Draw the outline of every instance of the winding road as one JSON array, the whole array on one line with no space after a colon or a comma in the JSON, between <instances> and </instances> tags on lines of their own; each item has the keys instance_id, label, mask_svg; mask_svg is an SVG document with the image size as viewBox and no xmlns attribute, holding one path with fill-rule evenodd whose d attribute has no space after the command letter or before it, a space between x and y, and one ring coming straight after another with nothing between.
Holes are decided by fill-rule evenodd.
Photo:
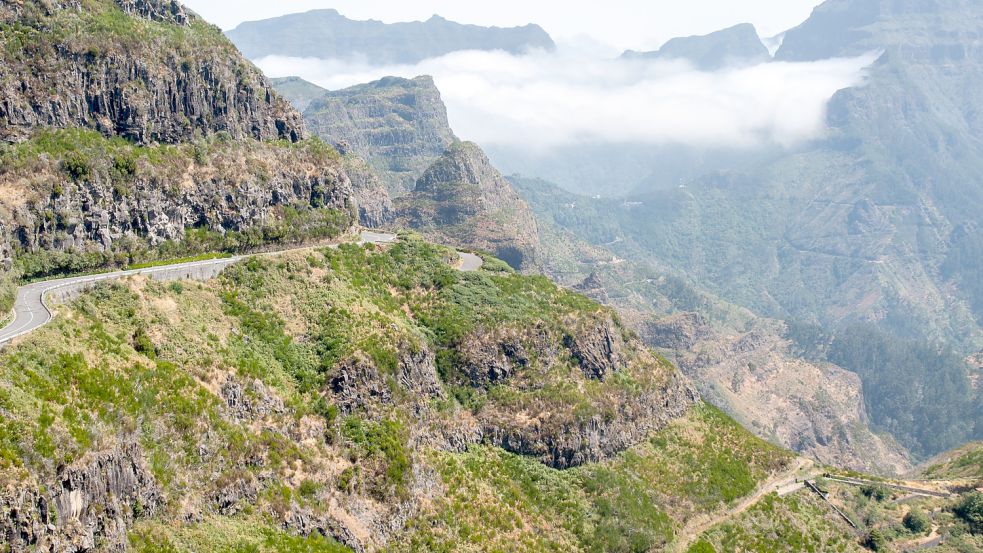
<instances>
[{"instance_id":1,"label":"winding road","mask_svg":"<svg viewBox=\"0 0 983 553\"><path fill-rule=\"evenodd\" d=\"M7 326L0 330L0 347L19 337L26 335L42 327L51 321L55 315L48 301L56 296L63 297L91 286L96 282L115 280L132 276L142 275L159 280L177 280L195 277L208 278L216 275L229 266L251 256L235 256L233 257L184 263L142 269L119 271L39 282L19 287L13 312L14 318ZM397 236L393 234L370 231L362 231L358 244L389 244L396 240ZM483 265L483 260L476 255L461 252L458 269L462 271L478 271ZM262 255L278 255L292 250L284 250Z\"/></svg>"}]
</instances>

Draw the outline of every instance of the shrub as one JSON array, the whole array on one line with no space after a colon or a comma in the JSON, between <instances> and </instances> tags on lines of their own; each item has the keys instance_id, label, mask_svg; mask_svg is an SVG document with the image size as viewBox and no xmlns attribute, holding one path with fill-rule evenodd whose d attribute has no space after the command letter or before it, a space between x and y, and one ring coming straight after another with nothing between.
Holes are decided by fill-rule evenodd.
<instances>
[{"instance_id":1,"label":"shrub","mask_svg":"<svg viewBox=\"0 0 983 553\"><path fill-rule=\"evenodd\" d=\"M62 162L62 168L64 172L70 176L73 180L78 181L84 180L90 178L92 170L87 158L76 152L68 155Z\"/></svg>"},{"instance_id":2,"label":"shrub","mask_svg":"<svg viewBox=\"0 0 983 553\"><path fill-rule=\"evenodd\" d=\"M913 509L903 517L903 525L912 532L916 534L926 534L931 528L931 522L927 514L923 511L919 509Z\"/></svg>"},{"instance_id":3,"label":"shrub","mask_svg":"<svg viewBox=\"0 0 983 553\"><path fill-rule=\"evenodd\" d=\"M983 493L977 492L972 492L964 496L955 507L953 511L956 515L967 523L974 534L983 534Z\"/></svg>"},{"instance_id":4,"label":"shrub","mask_svg":"<svg viewBox=\"0 0 983 553\"><path fill-rule=\"evenodd\" d=\"M877 529L873 529L868 534L865 540L864 545L873 551L880 552L888 551L889 545L887 539L881 531Z\"/></svg>"},{"instance_id":5,"label":"shrub","mask_svg":"<svg viewBox=\"0 0 983 553\"><path fill-rule=\"evenodd\" d=\"M883 486L871 484L863 485L860 490L863 495L869 498L879 502L886 500L890 495L889 490Z\"/></svg>"}]
</instances>

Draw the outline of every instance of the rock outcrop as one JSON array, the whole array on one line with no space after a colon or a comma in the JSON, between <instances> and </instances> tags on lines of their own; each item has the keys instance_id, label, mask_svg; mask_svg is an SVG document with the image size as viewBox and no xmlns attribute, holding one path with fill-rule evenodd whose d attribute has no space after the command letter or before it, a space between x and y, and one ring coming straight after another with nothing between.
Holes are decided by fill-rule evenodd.
<instances>
[{"instance_id":1,"label":"rock outcrop","mask_svg":"<svg viewBox=\"0 0 983 553\"><path fill-rule=\"evenodd\" d=\"M0 141L23 141L40 128L87 127L142 143L176 143L224 131L237 138L301 140L305 134L302 117L277 95L268 81L223 38L219 30L205 23L172 0L97 0L83 8L73 5L30 0L0 4L0 25L21 25L25 36L11 37L0 56ZM108 32L100 25L100 17L118 20L123 33Z\"/></svg>"},{"instance_id":2,"label":"rock outcrop","mask_svg":"<svg viewBox=\"0 0 983 553\"><path fill-rule=\"evenodd\" d=\"M303 114L309 130L330 144L342 144L343 148L365 160L379 175L390 194L395 197L413 190L416 182L430 165L435 161L457 140L449 125L446 108L431 77L424 76L413 79L390 77L367 84L330 92L310 102Z\"/></svg>"},{"instance_id":3,"label":"rock outcrop","mask_svg":"<svg viewBox=\"0 0 983 553\"><path fill-rule=\"evenodd\" d=\"M531 49L553 50L555 45L547 33L537 25L510 28L486 27L459 24L435 15L425 22L411 22L387 24L380 21L357 21L348 19L332 8L287 15L266 20L243 23L227 34L251 60L273 55L329 59L362 60L376 65L411 64L460 50L501 50L520 55Z\"/></svg>"},{"instance_id":4,"label":"rock outcrop","mask_svg":"<svg viewBox=\"0 0 983 553\"><path fill-rule=\"evenodd\" d=\"M254 230L271 229L281 223L288 210L297 213L327 208L342 213L340 228L344 229L354 221L356 211L351 184L341 165L312 144L288 149L255 141L219 143L142 150L134 148L79 150L62 159L48 155L31 158L22 168L10 168L0 174L8 198L0 199L0 221L5 221L10 242L22 251L111 252L139 241L153 247L169 240L180 241L189 227L205 228L217 233ZM305 231L316 237L320 223L313 218L294 220L292 232L301 238ZM84 163L85 174L73 176L66 172L65 165L73 162ZM100 139L84 135L68 135L68 142ZM126 174L120 174L120 159L133 161Z\"/></svg>"},{"instance_id":5,"label":"rock outcrop","mask_svg":"<svg viewBox=\"0 0 983 553\"><path fill-rule=\"evenodd\" d=\"M538 230L534 216L528 206L494 167L478 146L472 143L458 142L449 148L419 179L412 193L397 199L394 203L397 214L396 225L417 230L436 241L491 252L516 269L530 269L538 265Z\"/></svg>"},{"instance_id":6,"label":"rock outcrop","mask_svg":"<svg viewBox=\"0 0 983 553\"><path fill-rule=\"evenodd\" d=\"M560 337L544 326L521 329L483 329L468 336L457 349L460 356L460 368L468 386L484 389L503 387L519 394L538 394L542 387L550 387L542 373L559 370L566 363L572 364L566 385L587 386L592 381L605 389L579 406L545 396L512 408L487 406L473 415L480 432L475 438L518 454L534 456L546 464L558 468L568 468L602 460L631 447L685 413L698 399L697 394L679 373L656 360L636 338L628 336L608 312L601 312L585 319L568 321L569 333ZM637 388L624 387L608 382L617 373L636 383Z\"/></svg>"},{"instance_id":7,"label":"rock outcrop","mask_svg":"<svg viewBox=\"0 0 983 553\"><path fill-rule=\"evenodd\" d=\"M0 492L0 537L13 553L41 550L71 553L93 551L99 546L101 551L126 552L128 527L136 518L154 516L163 506L162 494L153 476L146 467L140 447L134 443L125 443L109 451L88 454L77 462L58 471L57 478L48 486L40 487L27 482L9 485Z\"/></svg>"}]
</instances>

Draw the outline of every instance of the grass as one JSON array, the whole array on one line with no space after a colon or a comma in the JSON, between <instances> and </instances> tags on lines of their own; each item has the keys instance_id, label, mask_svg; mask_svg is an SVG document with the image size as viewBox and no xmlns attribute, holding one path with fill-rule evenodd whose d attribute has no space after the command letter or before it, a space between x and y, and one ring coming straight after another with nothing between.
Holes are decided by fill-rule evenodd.
<instances>
[{"instance_id":1,"label":"grass","mask_svg":"<svg viewBox=\"0 0 983 553\"><path fill-rule=\"evenodd\" d=\"M484 406L471 413L448 392L454 384L437 382L443 397L411 392L397 382L405 358L425 350L447 352L451 369L466 337L460 328L481 335L489 330L540 328L557 352L582 321L606 313L602 307L542 280L507 272L460 274L452 268L456 252L408 237L387 248L349 245L243 260L211 282L166 284L141 279L100 285L61 310L61 316L0 356L0 473L51 481L58 469L123 439L136 439L168 502L160 518L138 521L129 538L133 551L337 551L337 543L294 537L280 531L280 517L301 507L323 514L332 501L387 505L416 500L420 478L437 477L442 484L389 545L396 550L642 551L668 543L688 518L736 500L789 460L789 455L756 439L718 411L702 405L636 447L602 463L563 471L488 446L474 446L465 453L436 452L417 444L420 436L439 436L457 420L489 409L510 412L515 398L553 398L538 408L546 410L604 407L606 398L644 389L647 373L665 374L667 366L640 364L605 382L588 382L568 353L545 366L534 360L510 382L490 390L470 386ZM393 396L389 404L366 397L354 410L342 411L327 391L342 365L355 359L374 365ZM244 497L229 516L210 515L210 498L244 482L256 482L256 498ZM184 501L205 501L204 519L196 523L181 522L176 514ZM239 385L234 410L224 397L230 381ZM262 403L272 394L279 403Z\"/></svg>"},{"instance_id":2,"label":"grass","mask_svg":"<svg viewBox=\"0 0 983 553\"><path fill-rule=\"evenodd\" d=\"M808 553L858 552L864 550L851 538L847 527L830 516L828 509L813 495L801 493L781 498L774 494L768 495L748 511L733 520L714 527L688 549L688 553L720 553L734 551L753 553L769 553L777 551L791 551Z\"/></svg>"},{"instance_id":3,"label":"grass","mask_svg":"<svg viewBox=\"0 0 983 553\"><path fill-rule=\"evenodd\" d=\"M281 530L271 521L255 516L225 518L212 516L197 524L181 524L170 526L152 522L139 524L130 532L129 541L130 549L136 553L344 553L352 551L335 541L317 534L306 537L290 534Z\"/></svg>"}]
</instances>

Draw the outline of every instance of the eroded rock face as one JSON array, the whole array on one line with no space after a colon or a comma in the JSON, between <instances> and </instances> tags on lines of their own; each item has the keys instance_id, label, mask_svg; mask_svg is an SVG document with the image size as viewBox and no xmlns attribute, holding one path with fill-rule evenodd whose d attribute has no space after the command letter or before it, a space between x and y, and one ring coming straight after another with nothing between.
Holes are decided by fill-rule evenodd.
<instances>
[{"instance_id":1,"label":"eroded rock face","mask_svg":"<svg viewBox=\"0 0 983 553\"><path fill-rule=\"evenodd\" d=\"M112 159L91 158L91 175L78 180L70 178L57 161L42 162L26 174L6 174L4 184L14 190L23 189L16 201L0 200L0 227L6 226L10 242L25 250L108 251L118 242L129 238L144 240L153 246L168 240L182 240L188 227L204 227L216 232L241 231L258 225L273 224L282 217L285 209L332 208L346 213L354 222L356 209L350 181L340 165L303 154L302 150L286 149L267 144L245 143L216 149L200 163L193 159L190 150L183 155L176 155L169 166L138 165L135 173L123 187L112 169Z\"/></svg>"},{"instance_id":2,"label":"eroded rock face","mask_svg":"<svg viewBox=\"0 0 983 553\"><path fill-rule=\"evenodd\" d=\"M604 380L608 374L619 370L623 362L622 355L622 347L623 339L611 319L594 319L581 327L576 334L566 338L566 344L580 364L585 376L590 379L599 380Z\"/></svg>"},{"instance_id":3,"label":"eroded rock face","mask_svg":"<svg viewBox=\"0 0 983 553\"><path fill-rule=\"evenodd\" d=\"M234 138L298 141L306 136L301 115L279 96L261 73L239 55L217 30L186 11L177 2L165 0L117 0L118 8L134 16L182 29L179 44L158 43L163 40L113 36L65 34L65 39L49 31L50 27L90 25L91 12L69 5L35 2L5 3L0 8L0 22L44 29L25 51L0 54L0 141L14 142L28 139L38 127L55 128L85 127L138 142L178 143L225 130ZM104 5L98 9L113 9Z\"/></svg>"},{"instance_id":4,"label":"eroded rock face","mask_svg":"<svg viewBox=\"0 0 983 553\"><path fill-rule=\"evenodd\" d=\"M334 371L328 383L327 390L332 400L342 412L348 414L360 409L372 410L384 405L392 405L397 396L406 396L414 403L425 403L433 399L445 397L435 365L434 353L426 347L415 348L404 345L400 349L394 374L376 365L372 360L360 355L342 362Z\"/></svg>"},{"instance_id":5,"label":"eroded rock face","mask_svg":"<svg viewBox=\"0 0 983 553\"><path fill-rule=\"evenodd\" d=\"M27 482L10 485L0 493L0 535L13 553L39 550L69 553L94 551L98 543L101 551L126 551L127 530L136 518L154 516L164 504L161 491L145 463L140 446L134 443L127 443L109 451L88 454L73 465L61 468L47 492L41 492L37 486Z\"/></svg>"},{"instance_id":6,"label":"eroded rock face","mask_svg":"<svg viewBox=\"0 0 983 553\"><path fill-rule=\"evenodd\" d=\"M413 192L394 201L396 213L396 226L413 228L434 241L491 252L514 268L522 270L530 270L538 266L539 233L534 214L476 144L461 142L453 145L419 177Z\"/></svg>"},{"instance_id":7,"label":"eroded rock face","mask_svg":"<svg viewBox=\"0 0 983 553\"><path fill-rule=\"evenodd\" d=\"M609 408L603 415L595 415L587 420L568 419L562 420L547 414L526 420L502 414L478 415L484 426L484 441L514 453L532 456L551 467L564 469L604 460L639 443L652 433L662 429L671 422L683 416L700 398L682 375L674 374L661 388L641 394L627 393L607 397Z\"/></svg>"},{"instance_id":8,"label":"eroded rock face","mask_svg":"<svg viewBox=\"0 0 983 553\"><path fill-rule=\"evenodd\" d=\"M170 23L183 26L187 25L189 21L189 16L182 5L175 0L116 0L116 2L124 12L155 21Z\"/></svg>"},{"instance_id":9,"label":"eroded rock face","mask_svg":"<svg viewBox=\"0 0 983 553\"><path fill-rule=\"evenodd\" d=\"M646 341L654 347L677 350L691 348L698 342L709 337L712 333L712 329L708 320L700 314L688 312L678 314L661 320L653 321L645 325L643 331Z\"/></svg>"},{"instance_id":10,"label":"eroded rock face","mask_svg":"<svg viewBox=\"0 0 983 553\"><path fill-rule=\"evenodd\" d=\"M535 393L544 383L544 375L573 360L583 374L570 374L569 379L602 382L619 372L629 374L641 385L623 387L605 383L602 391L581 406L595 413L585 416L566 400L511 409L488 404L473 415L480 433L463 434L518 454L533 456L554 468L568 468L602 460L633 446L682 415L698 400L698 396L683 376L661 365L635 338L627 338L610 314L603 313L582 321L570 321L570 327L576 329L567 337L554 336L546 327L523 329L487 329L474 332L458 348L461 355L461 370L471 386L488 389L499 386L521 393Z\"/></svg>"},{"instance_id":11,"label":"eroded rock face","mask_svg":"<svg viewBox=\"0 0 983 553\"><path fill-rule=\"evenodd\" d=\"M390 195L397 196L413 190L417 181L426 169L444 153L457 139L449 125L446 108L431 77L408 79L389 77L378 81L338 91L328 92L322 97L311 102L304 112L304 118L312 132L330 144L342 144L367 162L378 174Z\"/></svg>"}]
</instances>

